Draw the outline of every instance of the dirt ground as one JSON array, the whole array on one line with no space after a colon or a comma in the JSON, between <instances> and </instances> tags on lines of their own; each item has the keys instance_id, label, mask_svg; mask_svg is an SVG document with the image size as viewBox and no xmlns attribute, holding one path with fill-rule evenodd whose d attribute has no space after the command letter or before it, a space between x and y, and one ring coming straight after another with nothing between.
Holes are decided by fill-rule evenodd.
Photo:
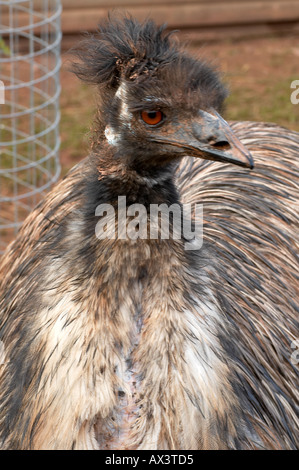
<instances>
[{"instance_id":1,"label":"dirt ground","mask_svg":"<svg viewBox=\"0 0 299 470\"><path fill-rule=\"evenodd\" d=\"M227 101L226 119L231 120L272 121L295 130L299 131L299 105L292 104L290 98L292 90L290 87L293 80L299 79L299 36L294 36L258 38L234 41L226 41L202 44L194 44L190 47L190 51L197 56L210 60L223 72L224 80L229 86L231 94ZM82 83L68 71L73 57L68 52L64 52L61 74L62 91L61 98L61 132L62 142L61 151L62 175L75 163L84 157L88 151L88 131L91 126L95 108L95 89Z\"/></svg>"}]
</instances>

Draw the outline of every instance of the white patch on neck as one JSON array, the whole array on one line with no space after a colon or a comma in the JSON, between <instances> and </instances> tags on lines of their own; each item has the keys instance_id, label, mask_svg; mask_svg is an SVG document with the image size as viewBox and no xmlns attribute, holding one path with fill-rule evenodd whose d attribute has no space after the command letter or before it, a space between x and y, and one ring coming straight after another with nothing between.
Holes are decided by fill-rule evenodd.
<instances>
[{"instance_id":1,"label":"white patch on neck","mask_svg":"<svg viewBox=\"0 0 299 470\"><path fill-rule=\"evenodd\" d=\"M120 99L121 103L120 114L121 121L123 125L131 129L131 122L133 115L129 110L126 101L126 97L127 93L125 84L126 83L122 82L119 87L115 95L116 97ZM110 145L117 146L120 139L120 133L116 132L111 126L107 125L105 129L105 136L107 140Z\"/></svg>"},{"instance_id":2,"label":"white patch on neck","mask_svg":"<svg viewBox=\"0 0 299 470\"><path fill-rule=\"evenodd\" d=\"M115 96L119 98L121 102L121 107L120 114L121 118L126 125L130 127L132 118L133 116L131 112L129 111L126 100L127 100L127 93L126 86L124 82L122 82L119 87L117 91Z\"/></svg>"},{"instance_id":3,"label":"white patch on neck","mask_svg":"<svg viewBox=\"0 0 299 470\"><path fill-rule=\"evenodd\" d=\"M123 82L122 81L117 91L116 92L115 96L122 100L126 99L125 98L126 92L125 83Z\"/></svg>"},{"instance_id":4,"label":"white patch on neck","mask_svg":"<svg viewBox=\"0 0 299 470\"><path fill-rule=\"evenodd\" d=\"M110 145L117 146L120 137L118 133L114 131L115 130L108 125L107 125L105 129L105 136L107 140Z\"/></svg>"}]
</instances>

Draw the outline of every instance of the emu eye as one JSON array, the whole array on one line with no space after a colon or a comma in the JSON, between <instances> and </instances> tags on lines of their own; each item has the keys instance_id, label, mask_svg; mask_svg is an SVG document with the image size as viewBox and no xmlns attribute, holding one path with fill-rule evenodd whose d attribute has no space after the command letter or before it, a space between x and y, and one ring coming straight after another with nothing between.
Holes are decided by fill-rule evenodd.
<instances>
[{"instance_id":1,"label":"emu eye","mask_svg":"<svg viewBox=\"0 0 299 470\"><path fill-rule=\"evenodd\" d=\"M163 120L164 116L162 112L160 111L142 111L141 113L141 117L142 119L146 124L154 126L155 125L159 124Z\"/></svg>"}]
</instances>

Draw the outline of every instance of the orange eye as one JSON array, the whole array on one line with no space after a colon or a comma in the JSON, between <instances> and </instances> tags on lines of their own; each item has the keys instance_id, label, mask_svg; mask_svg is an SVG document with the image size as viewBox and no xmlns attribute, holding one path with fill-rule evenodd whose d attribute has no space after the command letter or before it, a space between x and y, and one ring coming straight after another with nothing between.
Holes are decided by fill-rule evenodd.
<instances>
[{"instance_id":1,"label":"orange eye","mask_svg":"<svg viewBox=\"0 0 299 470\"><path fill-rule=\"evenodd\" d=\"M142 111L141 114L142 119L146 124L154 126L155 125L159 124L163 119L163 113L160 111Z\"/></svg>"}]
</instances>

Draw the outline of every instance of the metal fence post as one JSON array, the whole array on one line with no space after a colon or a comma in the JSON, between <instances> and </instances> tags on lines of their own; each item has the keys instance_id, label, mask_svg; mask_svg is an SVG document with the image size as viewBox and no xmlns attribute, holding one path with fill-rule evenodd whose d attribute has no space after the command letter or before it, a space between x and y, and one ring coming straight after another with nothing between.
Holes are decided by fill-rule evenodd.
<instances>
[{"instance_id":1,"label":"metal fence post","mask_svg":"<svg viewBox=\"0 0 299 470\"><path fill-rule=\"evenodd\" d=\"M60 142L59 133L60 112L59 107L60 84L59 73L61 60L60 55L61 31L60 22L62 6L60 0L0 0L0 254L4 250L6 245L15 235L25 218L45 193L57 180L60 174L59 151Z\"/></svg>"}]
</instances>

